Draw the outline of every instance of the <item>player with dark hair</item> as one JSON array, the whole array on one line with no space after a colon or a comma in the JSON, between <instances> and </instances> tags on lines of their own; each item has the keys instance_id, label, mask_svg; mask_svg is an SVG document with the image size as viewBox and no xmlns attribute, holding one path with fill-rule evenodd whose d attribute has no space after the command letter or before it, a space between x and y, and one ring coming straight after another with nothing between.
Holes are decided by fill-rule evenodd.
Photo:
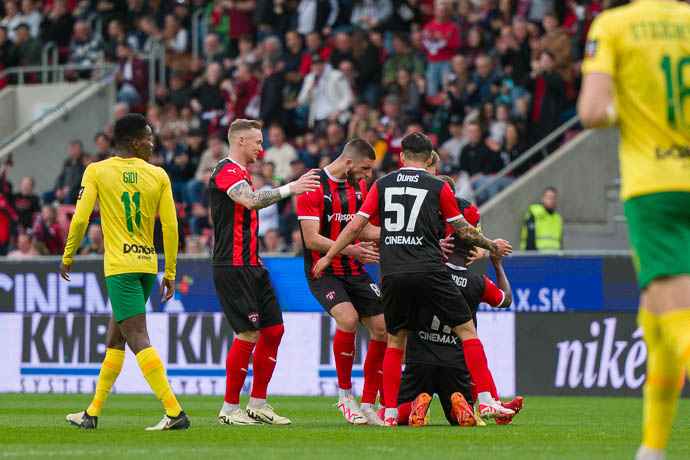
<instances>
[{"instance_id":1,"label":"player with dark hair","mask_svg":"<svg viewBox=\"0 0 690 460\"><path fill-rule=\"evenodd\" d=\"M406 365L401 384L398 423L419 426L425 425L425 416L434 393L438 394L447 419L453 425L457 425L463 413L461 404L462 398L454 393L459 392L471 406L477 398L475 387L471 382L461 347L448 326L442 324L436 315L428 314L421 320L418 330L409 332L406 350ZM480 303L484 302L495 308L508 308L512 302L512 292L501 262L501 257L489 256L497 276L496 285L485 276L467 270L469 254L473 248L460 240L448 225L441 221L441 237L450 236L453 249L448 255L445 267L471 309L475 328L477 324L476 313ZM507 404L499 400L492 375L490 385L491 396L504 407L513 410L515 414L495 416L496 424L510 423L512 419L522 408L523 400L520 396ZM475 204L461 198L456 198L458 206L467 221L481 232L480 215ZM447 176L438 176L450 185L451 190L455 190L454 180Z\"/></svg>"},{"instance_id":2,"label":"player with dark hair","mask_svg":"<svg viewBox=\"0 0 690 460\"><path fill-rule=\"evenodd\" d=\"M278 415L266 401L266 392L275 368L278 349L284 330L282 313L267 270L258 255L258 210L290 196L316 190L320 186L317 170L311 170L295 181L272 190L255 191L247 168L248 164L256 162L262 147L261 123L254 120L237 119L231 124L228 133L229 155L217 164L209 182L211 209L215 240L212 262L214 284L224 313L236 336L227 356L226 367L227 372L225 401L218 417L220 424L254 425L263 423L272 424L290 424L290 419ZM239 401L240 393L247 375L253 351L253 383L250 401L245 411L240 408Z\"/></svg>"},{"instance_id":3,"label":"player with dark hair","mask_svg":"<svg viewBox=\"0 0 690 460\"><path fill-rule=\"evenodd\" d=\"M190 424L189 418L181 408L170 387L163 364L156 350L151 346L146 326L146 303L158 274L158 262L153 242L153 235L156 215L160 213L165 255L165 272L161 282L162 303L168 300L174 295L178 236L176 211L169 178L163 169L146 163L153 149L152 131L145 117L137 114L130 114L118 119L114 128L117 150L116 156L89 165L85 170L60 269L62 278L69 282L72 261L87 228L94 205L98 199L105 242L105 272L107 289L113 312L107 332L105 357L100 372L93 400L85 411L67 415L67 421L81 428L96 428L100 413L112 387L122 368L126 343L135 355L144 376L153 391L163 404L166 414L157 425L146 430L187 429Z\"/></svg>"},{"instance_id":4,"label":"player with dark hair","mask_svg":"<svg viewBox=\"0 0 690 460\"><path fill-rule=\"evenodd\" d=\"M637 1L605 11L595 18L589 30L582 67L583 79L577 109L584 127L595 128L617 125L620 129L619 156L622 199L629 230L634 262L641 291L638 320L648 350L646 380L644 388L642 441L636 456L636 460L655 460L664 458L686 371L690 370L690 99L688 80L690 74L690 6L687 2L667 1ZM606 6L617 6L626 2L613 0Z\"/></svg>"},{"instance_id":5,"label":"player with dark hair","mask_svg":"<svg viewBox=\"0 0 690 460\"><path fill-rule=\"evenodd\" d=\"M462 340L466 362L479 393L479 413L488 416L512 413L493 400L490 393L490 376L483 347L477 336L469 307L465 302L458 306L459 292L449 274L444 271L442 251L437 238L439 212L460 237L470 245L483 247L502 256L513 251L508 241L499 239L492 241L486 238L463 218L449 185L425 171L431 160L432 144L428 137L419 133L410 133L403 140L401 157L404 167L377 180L371 189L364 204L356 216L341 233L329 251L314 267L314 274L317 278L338 254L356 238L370 220L380 213L382 222L380 241L381 254L382 294L388 341L383 364L384 394L386 400L397 401L401 377L402 356L408 330L414 330L426 309L434 314ZM385 407L385 426L397 426L397 407ZM465 403L461 424L475 425L474 411Z\"/></svg>"},{"instance_id":6,"label":"player with dark hair","mask_svg":"<svg viewBox=\"0 0 690 460\"><path fill-rule=\"evenodd\" d=\"M365 199L367 191L364 179L369 177L376 157L374 149L363 139L355 138L345 146L340 156L319 173L321 187L314 192L305 193L297 198L297 210L304 250L305 270L310 289L315 298L336 322L337 328L333 341L333 351L335 360L339 394L338 409L351 424L382 424L373 409L381 384L382 363L386 347L386 333L379 288L364 269L363 264L378 262L378 253L372 250L370 243L356 242L347 247L335 258L322 277L314 279L312 272L314 265L329 249L342 230L355 216ZM370 331L370 340L364 364L364 384L361 409L353 395L351 376L355 352L355 335L359 321ZM360 236L364 241L378 240L380 229L371 225L366 227Z\"/></svg>"}]
</instances>

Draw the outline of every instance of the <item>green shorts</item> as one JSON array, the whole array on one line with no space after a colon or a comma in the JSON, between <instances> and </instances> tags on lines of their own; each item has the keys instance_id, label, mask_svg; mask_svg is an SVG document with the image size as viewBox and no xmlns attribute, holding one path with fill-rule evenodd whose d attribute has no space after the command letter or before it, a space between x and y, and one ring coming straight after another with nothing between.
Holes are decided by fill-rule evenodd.
<instances>
[{"instance_id":1,"label":"green shorts","mask_svg":"<svg viewBox=\"0 0 690 460\"><path fill-rule=\"evenodd\" d=\"M633 260L637 273L640 287L643 291L651 281L662 277L685 274L690 274L690 192L666 192L639 196L631 198L624 203L624 209L628 224L633 252Z\"/></svg>"},{"instance_id":2,"label":"green shorts","mask_svg":"<svg viewBox=\"0 0 690 460\"><path fill-rule=\"evenodd\" d=\"M106 277L106 283L108 294L111 302L114 319L118 322L137 315L146 313L146 304L156 279L156 274L134 273L128 273L124 274L112 275Z\"/></svg>"}]
</instances>

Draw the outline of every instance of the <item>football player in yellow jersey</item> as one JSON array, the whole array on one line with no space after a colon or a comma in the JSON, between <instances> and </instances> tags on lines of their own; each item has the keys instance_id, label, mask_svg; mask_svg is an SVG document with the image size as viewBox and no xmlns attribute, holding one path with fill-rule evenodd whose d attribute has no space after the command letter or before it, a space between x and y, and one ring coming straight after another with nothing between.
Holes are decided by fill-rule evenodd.
<instances>
[{"instance_id":1,"label":"football player in yellow jersey","mask_svg":"<svg viewBox=\"0 0 690 460\"><path fill-rule=\"evenodd\" d=\"M178 236L176 212L169 179L164 170L147 163L153 147L152 131L145 117L131 113L119 119L114 128L117 151L116 157L90 164L85 170L60 269L62 277L68 282L73 258L86 230L96 199L99 203L105 242L104 263L107 289L113 311L106 337L107 349L92 402L85 411L67 415L67 421L81 428L96 428L99 415L111 389L122 368L127 343L134 354L145 378L164 406L166 414L160 422L147 430L187 429L190 424L189 418L181 408L170 387L163 364L156 350L151 346L146 327L146 304L158 272L158 262L153 243L153 234L156 215L160 214L164 239L165 271L161 286L162 302L166 301L174 295Z\"/></svg>"},{"instance_id":2,"label":"football player in yellow jersey","mask_svg":"<svg viewBox=\"0 0 690 460\"><path fill-rule=\"evenodd\" d=\"M637 0L604 12L593 22L588 35L583 66L584 77L578 108L583 124L589 128L617 124L620 128L619 156L622 183L621 190L640 287L642 291L638 320L648 349L647 376L643 392L643 437L636 458L640 460L664 458L670 432L684 376L683 368L690 370L690 5L672 0Z\"/></svg>"}]
</instances>

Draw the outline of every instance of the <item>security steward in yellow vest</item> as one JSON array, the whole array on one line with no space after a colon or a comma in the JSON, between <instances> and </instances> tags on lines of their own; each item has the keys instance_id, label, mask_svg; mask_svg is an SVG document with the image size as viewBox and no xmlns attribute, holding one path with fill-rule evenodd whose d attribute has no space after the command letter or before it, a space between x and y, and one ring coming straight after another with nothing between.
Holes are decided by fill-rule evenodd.
<instances>
[{"instance_id":1,"label":"security steward in yellow vest","mask_svg":"<svg viewBox=\"0 0 690 460\"><path fill-rule=\"evenodd\" d=\"M552 187L547 187L544 191L542 196L541 203L531 205L526 212L522 229L522 235L521 250L553 251L563 249L562 243L563 227L563 219L559 214L555 212L557 195L556 189Z\"/></svg>"}]
</instances>

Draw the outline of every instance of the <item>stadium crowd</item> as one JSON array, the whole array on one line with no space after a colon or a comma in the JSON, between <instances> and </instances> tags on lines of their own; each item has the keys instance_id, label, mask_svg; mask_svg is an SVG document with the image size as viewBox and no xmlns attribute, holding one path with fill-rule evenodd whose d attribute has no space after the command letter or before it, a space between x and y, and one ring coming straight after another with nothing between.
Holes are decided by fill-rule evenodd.
<instances>
[{"instance_id":1,"label":"stadium crowd","mask_svg":"<svg viewBox=\"0 0 690 460\"><path fill-rule=\"evenodd\" d=\"M207 253L213 247L207 184L215 164L227 154L226 131L236 118L254 118L264 122L264 154L250 171L256 189L277 187L302 175L307 169L327 166L353 136L365 138L376 150L375 177L399 168L400 141L407 132L424 132L431 137L440 156L439 172L457 180L457 195L481 204L542 158L537 157L480 195L473 193L493 175L574 114L586 31L602 7L599 0L217 0L213 1L114 0L4 0L0 5L0 69L40 64L43 44L52 41L58 45L60 62L87 65L107 60L119 64L111 77L118 87L114 120L132 111L145 114L156 136L156 151L149 161L164 168L170 176L180 224L181 243L186 253ZM37 197L33 178L25 177L15 189L4 178L12 160L3 163L0 203L0 255L22 257L61 253L85 166L113 155L113 124L91 135L97 151L85 152L83 139L73 139L53 189ZM302 251L294 204L288 200L260 210L260 234L265 252ZM150 93L147 58L157 42L165 46L166 85L155 85L155 95ZM102 235L95 215L81 254L103 253ZM199 59L192 59L192 27L199 27ZM197 9L202 9L203 27L190 20ZM69 79L89 77L89 71L69 72ZM102 36L91 29L94 17L101 23ZM0 76L0 88L9 82Z\"/></svg>"}]
</instances>

